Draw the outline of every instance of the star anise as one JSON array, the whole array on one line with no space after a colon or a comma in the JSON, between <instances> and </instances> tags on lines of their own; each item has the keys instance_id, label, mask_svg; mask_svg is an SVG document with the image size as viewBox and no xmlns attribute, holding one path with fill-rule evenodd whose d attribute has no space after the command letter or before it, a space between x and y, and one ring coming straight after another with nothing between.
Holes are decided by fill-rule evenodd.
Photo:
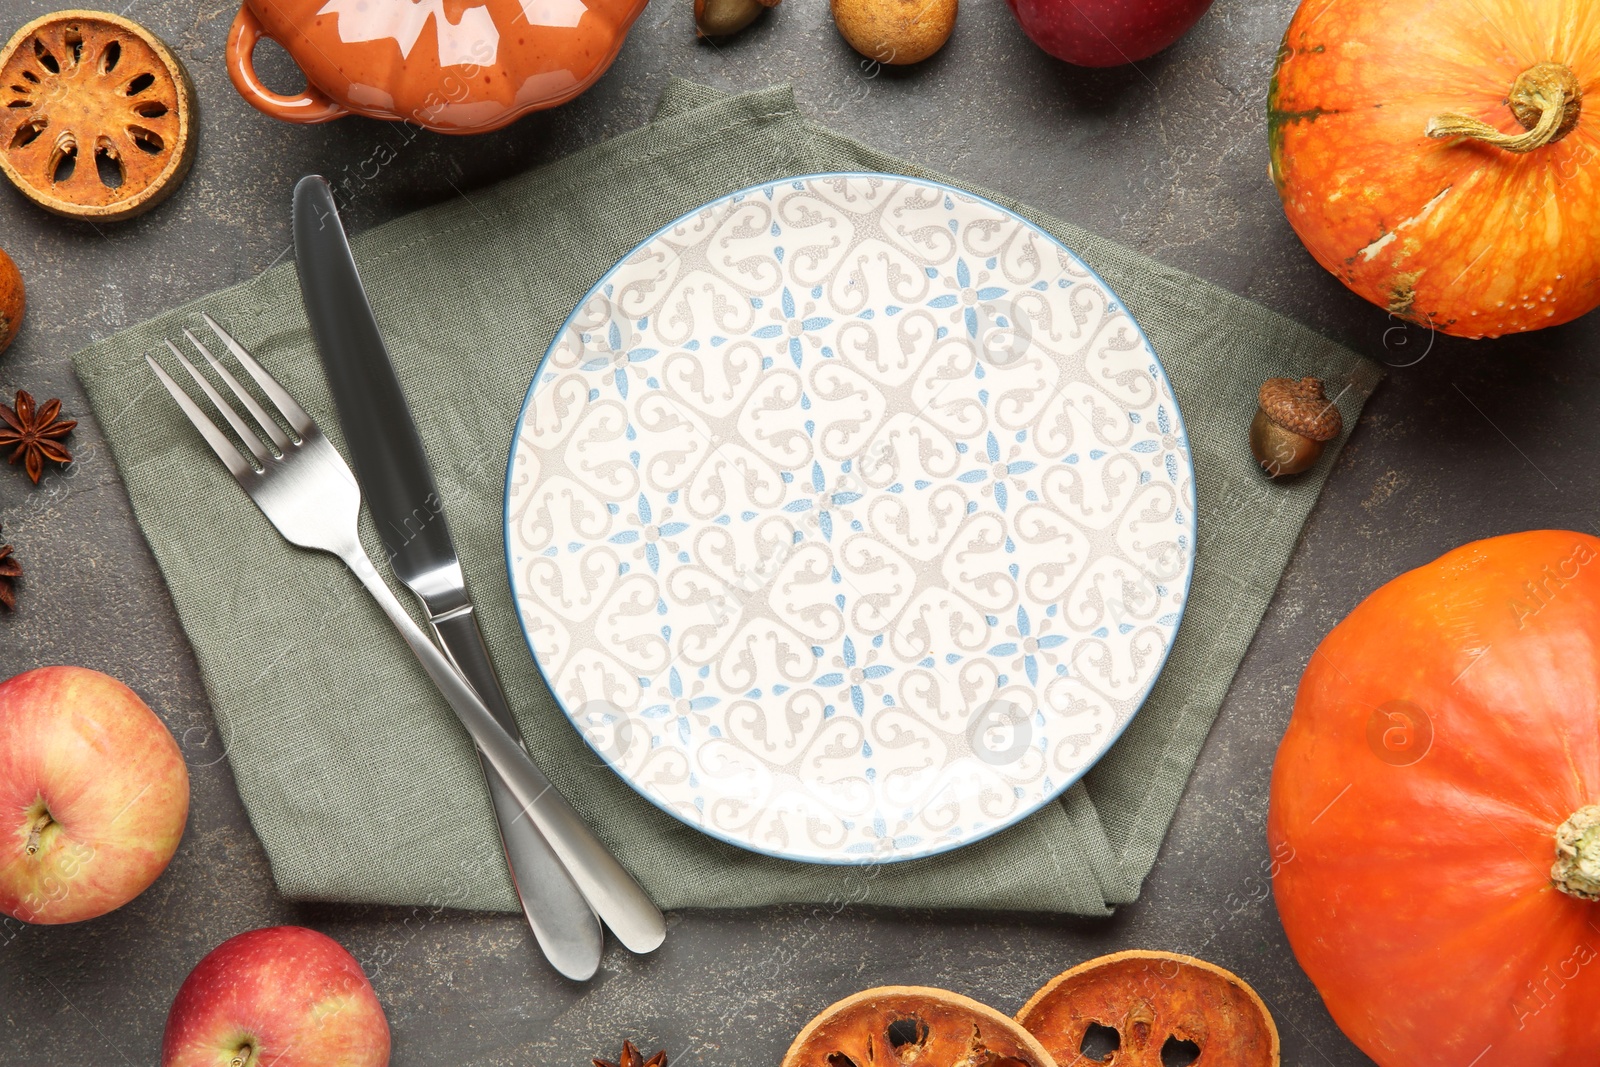
<instances>
[{"instance_id":1,"label":"star anise","mask_svg":"<svg viewBox=\"0 0 1600 1067\"><path fill-rule=\"evenodd\" d=\"M22 575L22 567L12 555L13 550L11 545L0 545L0 606L9 611L14 609L16 600L15 595L15 583Z\"/></svg>"},{"instance_id":2,"label":"star anise","mask_svg":"<svg viewBox=\"0 0 1600 1067\"><path fill-rule=\"evenodd\" d=\"M646 1060L630 1040L624 1040L623 1047L619 1062L615 1063L597 1058L592 1060L594 1067L667 1067L667 1055L665 1051L659 1051Z\"/></svg>"},{"instance_id":3,"label":"star anise","mask_svg":"<svg viewBox=\"0 0 1600 1067\"><path fill-rule=\"evenodd\" d=\"M0 451L11 446L10 462L23 461L26 472L35 485L41 480L45 460L59 464L71 463L71 453L59 442L77 426L76 420L59 418L61 407L60 400L52 399L36 407L34 399L28 392L19 390L16 395L15 409L0 402Z\"/></svg>"}]
</instances>

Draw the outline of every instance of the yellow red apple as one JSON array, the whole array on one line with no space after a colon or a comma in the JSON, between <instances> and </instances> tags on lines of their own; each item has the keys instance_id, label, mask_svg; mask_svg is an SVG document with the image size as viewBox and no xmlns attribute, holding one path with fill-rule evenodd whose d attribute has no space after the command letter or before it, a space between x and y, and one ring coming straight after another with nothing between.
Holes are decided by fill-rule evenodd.
<instances>
[{"instance_id":1,"label":"yellow red apple","mask_svg":"<svg viewBox=\"0 0 1600 1067\"><path fill-rule=\"evenodd\" d=\"M168 1014L160 1067L385 1067L390 1057L390 1035L385 1013L358 962L335 940L305 927L283 926L254 930L228 939L207 955L184 981Z\"/></svg>"},{"instance_id":2,"label":"yellow red apple","mask_svg":"<svg viewBox=\"0 0 1600 1067\"><path fill-rule=\"evenodd\" d=\"M147 888L169 864L181 840L189 804L189 778L177 745L163 723L129 687L103 673L79 667L53 666L25 672L0 683L0 911L27 923L56 924L90 919L122 906Z\"/></svg>"}]
</instances>

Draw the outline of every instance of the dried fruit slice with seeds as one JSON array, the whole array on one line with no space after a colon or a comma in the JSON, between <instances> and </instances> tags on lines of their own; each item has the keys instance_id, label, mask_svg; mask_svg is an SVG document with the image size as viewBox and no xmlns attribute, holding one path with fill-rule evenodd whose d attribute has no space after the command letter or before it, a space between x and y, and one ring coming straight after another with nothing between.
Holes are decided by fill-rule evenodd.
<instances>
[{"instance_id":1,"label":"dried fruit slice with seeds","mask_svg":"<svg viewBox=\"0 0 1600 1067\"><path fill-rule=\"evenodd\" d=\"M798 1035L782 1062L782 1067L987 1067L1057 1067L1043 1047L1018 1024L992 1008L955 993L927 987L880 987L849 996L819 1013Z\"/></svg>"},{"instance_id":2,"label":"dried fruit slice with seeds","mask_svg":"<svg viewBox=\"0 0 1600 1067\"><path fill-rule=\"evenodd\" d=\"M1033 996L1016 1018L1062 1064L1093 1062L1124 1067L1275 1067L1279 1062L1279 1039L1275 1024L1259 996L1240 978L1228 971L1192 957L1158 951L1128 951L1093 959L1056 977Z\"/></svg>"},{"instance_id":3,"label":"dried fruit slice with seeds","mask_svg":"<svg viewBox=\"0 0 1600 1067\"><path fill-rule=\"evenodd\" d=\"M195 92L181 63L156 37L137 24L114 14L73 10L48 15L21 28L0 53L0 169L27 197L51 212L90 221L116 221L144 213L171 194L182 181L193 161L198 128Z\"/></svg>"}]
</instances>

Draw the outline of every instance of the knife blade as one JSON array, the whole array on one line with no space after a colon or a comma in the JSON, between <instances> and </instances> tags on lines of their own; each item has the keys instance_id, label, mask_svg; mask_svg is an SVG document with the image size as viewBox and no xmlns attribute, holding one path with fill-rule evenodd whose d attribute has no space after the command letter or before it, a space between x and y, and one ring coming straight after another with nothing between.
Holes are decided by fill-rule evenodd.
<instances>
[{"instance_id":1,"label":"knife blade","mask_svg":"<svg viewBox=\"0 0 1600 1067\"><path fill-rule=\"evenodd\" d=\"M480 631L426 454L361 282L327 181L312 175L297 184L294 196L294 235L301 292L359 482L387 550L394 573L419 598L446 654L513 737L517 729ZM563 973L582 980L597 970L603 937L596 912L633 951L649 952L664 940L665 920L555 789L548 790L535 812L525 812L489 767L485 766L510 866L529 922L548 959Z\"/></svg>"}]
</instances>

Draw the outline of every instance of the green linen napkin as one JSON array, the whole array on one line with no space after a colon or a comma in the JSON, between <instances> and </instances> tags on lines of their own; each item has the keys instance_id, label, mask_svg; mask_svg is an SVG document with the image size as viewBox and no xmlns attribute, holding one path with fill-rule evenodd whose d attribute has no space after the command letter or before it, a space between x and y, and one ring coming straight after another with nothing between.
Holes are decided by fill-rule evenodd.
<instances>
[{"instance_id":1,"label":"green linen napkin","mask_svg":"<svg viewBox=\"0 0 1600 1067\"><path fill-rule=\"evenodd\" d=\"M811 866L758 856L715 841L663 814L603 766L552 702L514 617L503 552L502 499L510 433L539 358L571 308L613 263L674 217L732 190L784 176L849 169L937 177L807 122L786 87L728 96L682 82L669 89L653 123L561 161L357 235L354 252L425 440L492 651L530 747L551 778L663 907L736 907L787 901L1034 910L1100 915L1137 898L1204 740L1342 442L1310 474L1278 486L1263 479L1248 454L1245 431L1265 376L1315 374L1327 380L1350 427L1379 378L1372 363L1239 297L988 192L1062 239L1102 275L1141 322L1173 381L1193 449L1200 517L1198 555L1190 599L1172 654L1149 701L1111 752L1060 800L1008 831L939 858L867 868ZM505 910L516 907L477 762L465 734L382 615L335 558L290 548L238 489L154 381L141 356L209 311L280 378L340 447L344 446L302 310L292 263L104 341L75 360L201 668L240 791L282 892L290 898ZM381 559L382 544L364 517L367 550Z\"/></svg>"}]
</instances>

